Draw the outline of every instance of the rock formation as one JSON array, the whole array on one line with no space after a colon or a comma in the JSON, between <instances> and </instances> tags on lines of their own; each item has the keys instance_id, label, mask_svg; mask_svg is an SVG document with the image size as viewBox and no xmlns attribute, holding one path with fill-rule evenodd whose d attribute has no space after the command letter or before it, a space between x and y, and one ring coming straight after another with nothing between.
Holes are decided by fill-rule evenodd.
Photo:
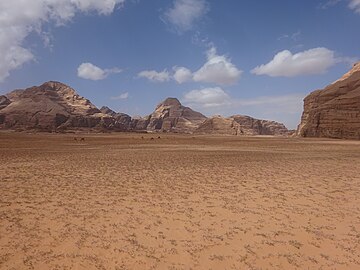
<instances>
[{"instance_id":1,"label":"rock formation","mask_svg":"<svg viewBox=\"0 0 360 270\"><path fill-rule=\"evenodd\" d=\"M147 130L150 131L176 132L183 133L190 133L196 129L203 122L207 119L205 116L198 112L192 110L191 108L182 106L178 99L174 98L167 98L156 107L155 111L151 114L149 118L149 122L147 126Z\"/></svg>"},{"instance_id":2,"label":"rock formation","mask_svg":"<svg viewBox=\"0 0 360 270\"><path fill-rule=\"evenodd\" d=\"M102 113L88 100L78 95L75 90L64 84L57 82L48 82L38 87L35 86L24 90L16 90L9 93L5 98L1 98L2 102L5 106L1 105L0 110L0 124L3 128L22 129L34 129L50 131L70 128L74 127L79 128L83 127L86 128L101 127L111 120L109 116Z\"/></svg>"},{"instance_id":3,"label":"rock formation","mask_svg":"<svg viewBox=\"0 0 360 270\"><path fill-rule=\"evenodd\" d=\"M215 116L206 120L196 129L195 133L210 134L242 135L248 136L261 135L289 135L289 130L282 124L274 121L262 120L257 119L247 116L239 115L235 115L230 117L226 118L219 116Z\"/></svg>"},{"instance_id":4,"label":"rock formation","mask_svg":"<svg viewBox=\"0 0 360 270\"><path fill-rule=\"evenodd\" d=\"M88 100L78 95L75 90L64 84L59 82L50 81L38 86L13 91L5 96L0 96L0 129L55 131L76 130L85 128L97 131L121 131L154 132L196 133L211 134L250 135L284 135L288 132L284 125L271 121L259 120L246 116L236 115L228 118L214 117L209 119L202 114L182 105L177 98L168 98L159 104L153 113L144 117L131 117L126 114L116 112L105 106L99 109Z\"/></svg>"},{"instance_id":5,"label":"rock formation","mask_svg":"<svg viewBox=\"0 0 360 270\"><path fill-rule=\"evenodd\" d=\"M304 110L302 116L300 125L298 127L297 134L304 137L324 137L335 138L360 139L360 63L354 65L350 71L341 78L322 90L317 90L308 95L304 100Z\"/></svg>"},{"instance_id":6,"label":"rock formation","mask_svg":"<svg viewBox=\"0 0 360 270\"><path fill-rule=\"evenodd\" d=\"M112 122L108 124L107 128L111 129L112 128L118 130L125 131L129 131L133 129L132 124L133 126L133 119L129 115L122 113L118 113L105 106L103 106L100 110L103 114L108 115L112 117L112 121L109 122Z\"/></svg>"}]
</instances>

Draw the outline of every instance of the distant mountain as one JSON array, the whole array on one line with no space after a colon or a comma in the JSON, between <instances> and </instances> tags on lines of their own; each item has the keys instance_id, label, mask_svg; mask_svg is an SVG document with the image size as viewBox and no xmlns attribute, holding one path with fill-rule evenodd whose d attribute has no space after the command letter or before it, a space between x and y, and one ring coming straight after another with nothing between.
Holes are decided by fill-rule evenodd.
<instances>
[{"instance_id":1,"label":"distant mountain","mask_svg":"<svg viewBox=\"0 0 360 270\"><path fill-rule=\"evenodd\" d=\"M337 138L360 139L360 63L354 65L352 69L341 78L328 86L322 90L317 90L308 95L304 100L304 110L302 116L300 125L298 127L297 134L304 137L322 137Z\"/></svg>"},{"instance_id":2,"label":"distant mountain","mask_svg":"<svg viewBox=\"0 0 360 270\"><path fill-rule=\"evenodd\" d=\"M34 86L23 90L15 90L6 95L5 100L5 107L3 104L0 113L0 125L6 128L21 129L57 130L64 129L71 127L79 127L90 128L102 125L102 121L106 121L107 115L102 114L90 101L78 95L75 90L64 84L52 81L45 83L38 87Z\"/></svg>"},{"instance_id":3,"label":"distant mountain","mask_svg":"<svg viewBox=\"0 0 360 270\"><path fill-rule=\"evenodd\" d=\"M148 131L162 131L169 132L190 133L194 131L199 125L207 119L205 116L198 112L192 110L191 108L182 106L178 99L174 98L168 98L157 106L155 110L149 117L149 122L147 128Z\"/></svg>"},{"instance_id":4,"label":"distant mountain","mask_svg":"<svg viewBox=\"0 0 360 270\"><path fill-rule=\"evenodd\" d=\"M226 118L220 116L216 116L209 118L200 125L195 131L195 133L210 134L238 135L252 136L257 135L289 135L290 131L282 124L274 121L262 120L256 119L249 116L235 115L230 117Z\"/></svg>"},{"instance_id":5,"label":"distant mountain","mask_svg":"<svg viewBox=\"0 0 360 270\"><path fill-rule=\"evenodd\" d=\"M62 83L51 81L43 84L25 89L15 90L4 96L0 96L0 129L54 131L79 130L83 129L97 131L125 131L191 133L212 134L249 135L282 135L288 132L284 125L276 122L256 119L246 116L237 115L228 118L218 117L208 118L202 114L182 105L177 98L168 98L161 102L150 115L143 117L132 117L126 114L116 112L105 106L99 109L88 100L78 95L74 89Z\"/></svg>"}]
</instances>

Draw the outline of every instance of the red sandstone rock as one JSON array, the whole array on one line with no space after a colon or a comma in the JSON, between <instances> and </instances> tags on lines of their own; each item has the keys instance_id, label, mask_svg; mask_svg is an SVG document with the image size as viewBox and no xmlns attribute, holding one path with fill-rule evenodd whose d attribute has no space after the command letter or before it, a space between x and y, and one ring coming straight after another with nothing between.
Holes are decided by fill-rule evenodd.
<instances>
[{"instance_id":1,"label":"red sandstone rock","mask_svg":"<svg viewBox=\"0 0 360 270\"><path fill-rule=\"evenodd\" d=\"M195 132L205 134L214 134L237 135L245 135L249 136L258 135L289 135L289 130L282 124L274 121L262 120L257 119L247 116L240 115L236 115L226 118L219 116L215 116L204 121Z\"/></svg>"},{"instance_id":2,"label":"red sandstone rock","mask_svg":"<svg viewBox=\"0 0 360 270\"><path fill-rule=\"evenodd\" d=\"M191 133L203 122L207 119L205 116L198 112L194 111L188 107L182 106L178 99L174 98L168 98L157 106L154 112L150 115L149 122L147 129L149 131L177 132L182 133Z\"/></svg>"},{"instance_id":3,"label":"red sandstone rock","mask_svg":"<svg viewBox=\"0 0 360 270\"><path fill-rule=\"evenodd\" d=\"M297 134L304 137L324 137L335 138L360 139L360 63L357 63L350 71L337 81L322 90L317 90L308 95L304 100L304 110L302 116L300 125L298 127Z\"/></svg>"}]
</instances>

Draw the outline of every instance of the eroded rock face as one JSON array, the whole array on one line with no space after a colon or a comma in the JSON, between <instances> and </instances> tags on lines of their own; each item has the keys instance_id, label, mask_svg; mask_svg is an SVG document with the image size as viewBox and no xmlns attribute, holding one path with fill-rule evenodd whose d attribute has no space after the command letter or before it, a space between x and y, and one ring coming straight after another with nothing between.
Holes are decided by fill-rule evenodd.
<instances>
[{"instance_id":1,"label":"eroded rock face","mask_svg":"<svg viewBox=\"0 0 360 270\"><path fill-rule=\"evenodd\" d=\"M240 115L236 115L226 118L219 116L215 116L204 121L195 132L197 133L208 134L237 135L251 136L258 135L288 135L289 133L288 129L282 124L274 121L262 120L257 119L247 116Z\"/></svg>"},{"instance_id":2,"label":"eroded rock face","mask_svg":"<svg viewBox=\"0 0 360 270\"><path fill-rule=\"evenodd\" d=\"M7 97L2 95L1 97L0 95L0 110L4 108L10 104L11 102Z\"/></svg>"},{"instance_id":3,"label":"eroded rock face","mask_svg":"<svg viewBox=\"0 0 360 270\"><path fill-rule=\"evenodd\" d=\"M284 124L275 121L265 120L256 119L249 116L237 115L231 117L241 126L240 132L241 134L250 135L288 135L289 131L285 126Z\"/></svg>"},{"instance_id":4,"label":"eroded rock face","mask_svg":"<svg viewBox=\"0 0 360 270\"><path fill-rule=\"evenodd\" d=\"M81 127L88 128L100 127L110 116L102 113L88 100L78 95L75 90L64 84L51 81L37 87L36 86L22 90L16 90L9 93L6 98L11 102L7 106L0 109L0 114L4 121L0 121L3 128L26 129L35 129L51 131L72 128L77 128Z\"/></svg>"},{"instance_id":5,"label":"eroded rock face","mask_svg":"<svg viewBox=\"0 0 360 270\"><path fill-rule=\"evenodd\" d=\"M122 131L128 131L132 130L132 120L131 116L127 115L128 114L120 113L116 112L105 106L103 106L100 110L103 114L108 115L112 117L112 121L108 121L110 122L106 125L104 126L106 127Z\"/></svg>"},{"instance_id":6,"label":"eroded rock face","mask_svg":"<svg viewBox=\"0 0 360 270\"><path fill-rule=\"evenodd\" d=\"M209 118L202 123L195 131L195 133L208 134L230 135L237 135L239 129L239 125L231 118L226 118L219 116L215 116L210 118Z\"/></svg>"},{"instance_id":7,"label":"eroded rock face","mask_svg":"<svg viewBox=\"0 0 360 270\"><path fill-rule=\"evenodd\" d=\"M317 90L308 95L304 100L304 110L302 116L300 125L298 127L297 134L304 137L324 137L335 138L360 139L360 63L357 63L350 71L337 81L322 90Z\"/></svg>"},{"instance_id":8,"label":"eroded rock face","mask_svg":"<svg viewBox=\"0 0 360 270\"><path fill-rule=\"evenodd\" d=\"M168 98L157 106L155 110L149 117L149 122L146 129L149 131L177 132L182 133L190 133L194 131L199 125L207 119L205 116L198 112L194 111L188 107L182 106L178 99L174 98Z\"/></svg>"}]
</instances>

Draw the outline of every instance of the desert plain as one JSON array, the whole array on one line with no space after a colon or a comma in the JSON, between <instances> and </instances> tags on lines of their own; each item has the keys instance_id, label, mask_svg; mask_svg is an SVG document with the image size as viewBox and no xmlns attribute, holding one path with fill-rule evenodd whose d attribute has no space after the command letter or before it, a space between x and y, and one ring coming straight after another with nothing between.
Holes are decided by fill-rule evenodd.
<instances>
[{"instance_id":1,"label":"desert plain","mask_svg":"<svg viewBox=\"0 0 360 270\"><path fill-rule=\"evenodd\" d=\"M360 269L360 142L340 140L260 137L205 136L150 134L33 134L1 132L0 140L0 269L240 269Z\"/></svg>"}]
</instances>

